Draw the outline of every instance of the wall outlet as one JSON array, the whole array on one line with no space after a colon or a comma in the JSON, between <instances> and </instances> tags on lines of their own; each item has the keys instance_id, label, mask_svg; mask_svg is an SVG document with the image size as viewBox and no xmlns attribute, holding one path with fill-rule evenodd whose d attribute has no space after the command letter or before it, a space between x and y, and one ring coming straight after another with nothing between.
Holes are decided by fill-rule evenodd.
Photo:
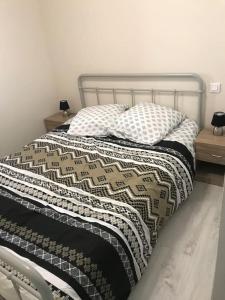
<instances>
[{"instance_id":1,"label":"wall outlet","mask_svg":"<svg viewBox=\"0 0 225 300\"><path fill-rule=\"evenodd\" d=\"M220 93L221 91L221 83L219 82L211 82L209 85L209 92L212 93Z\"/></svg>"}]
</instances>

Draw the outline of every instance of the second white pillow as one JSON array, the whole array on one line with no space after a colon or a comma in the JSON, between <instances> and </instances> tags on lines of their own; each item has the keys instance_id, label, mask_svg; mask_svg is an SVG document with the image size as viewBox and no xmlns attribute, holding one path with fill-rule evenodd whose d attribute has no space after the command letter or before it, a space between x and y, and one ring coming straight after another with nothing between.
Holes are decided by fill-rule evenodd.
<instances>
[{"instance_id":1,"label":"second white pillow","mask_svg":"<svg viewBox=\"0 0 225 300\"><path fill-rule=\"evenodd\" d=\"M130 140L139 143L154 145L161 140L186 117L184 114L175 110L171 108L151 103L144 103L135 106L123 113L118 117L116 121L109 129L109 133L117 137Z\"/></svg>"}]
</instances>

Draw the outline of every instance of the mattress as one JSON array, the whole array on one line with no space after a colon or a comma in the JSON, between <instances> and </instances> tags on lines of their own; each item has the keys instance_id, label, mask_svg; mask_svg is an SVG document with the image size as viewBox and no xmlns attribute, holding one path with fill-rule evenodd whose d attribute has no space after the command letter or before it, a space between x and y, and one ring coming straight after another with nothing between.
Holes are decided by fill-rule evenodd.
<instances>
[{"instance_id":1,"label":"mattress","mask_svg":"<svg viewBox=\"0 0 225 300\"><path fill-rule=\"evenodd\" d=\"M6 156L0 160L0 245L6 247L24 259L31 261L46 280L57 299L127 299L132 288L142 276L157 240L159 230L165 222L189 196L193 188L194 166L194 156L193 141L196 134L196 126L191 126L191 121L186 121L155 146L143 145L110 137L101 138L73 137L64 132L52 132L42 136L24 147L19 152ZM1 267L10 268L2 260Z\"/></svg>"}]
</instances>

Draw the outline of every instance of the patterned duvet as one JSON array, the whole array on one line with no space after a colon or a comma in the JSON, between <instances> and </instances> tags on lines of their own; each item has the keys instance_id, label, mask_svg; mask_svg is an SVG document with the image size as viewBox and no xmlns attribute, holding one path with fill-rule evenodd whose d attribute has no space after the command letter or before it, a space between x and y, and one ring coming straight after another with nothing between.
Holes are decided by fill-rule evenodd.
<instances>
[{"instance_id":1,"label":"patterned duvet","mask_svg":"<svg viewBox=\"0 0 225 300\"><path fill-rule=\"evenodd\" d=\"M73 137L64 133L48 133L23 148L20 152L7 156L0 160L0 245L7 247L19 255L27 258L42 270L47 270L43 275L58 299L74 299L78 296L82 299L127 299L132 288L144 272L156 241L159 230L167 218L171 216L192 191L193 167L193 158L191 153L184 145L174 141L162 141L153 147L111 138L97 138ZM10 268L2 262L0 263L6 268Z\"/></svg>"}]
</instances>

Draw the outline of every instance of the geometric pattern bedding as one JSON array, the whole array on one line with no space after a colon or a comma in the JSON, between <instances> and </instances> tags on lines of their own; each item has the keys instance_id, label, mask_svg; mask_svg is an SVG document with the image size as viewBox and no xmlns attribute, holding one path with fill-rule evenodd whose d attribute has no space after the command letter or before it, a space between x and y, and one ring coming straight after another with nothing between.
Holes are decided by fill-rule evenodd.
<instances>
[{"instance_id":1,"label":"geometric pattern bedding","mask_svg":"<svg viewBox=\"0 0 225 300\"><path fill-rule=\"evenodd\" d=\"M171 216L192 191L193 169L193 157L186 147L177 142L163 141L154 146L142 145L110 137L102 138L75 137L62 133L49 133L34 141L15 154L4 157L0 161L0 245L7 247L53 274L78 294L81 299L127 299L132 288L144 272L153 248L156 242L159 230L167 218ZM48 283L58 296L58 299L74 299L74 294L49 281Z\"/></svg>"}]
</instances>

